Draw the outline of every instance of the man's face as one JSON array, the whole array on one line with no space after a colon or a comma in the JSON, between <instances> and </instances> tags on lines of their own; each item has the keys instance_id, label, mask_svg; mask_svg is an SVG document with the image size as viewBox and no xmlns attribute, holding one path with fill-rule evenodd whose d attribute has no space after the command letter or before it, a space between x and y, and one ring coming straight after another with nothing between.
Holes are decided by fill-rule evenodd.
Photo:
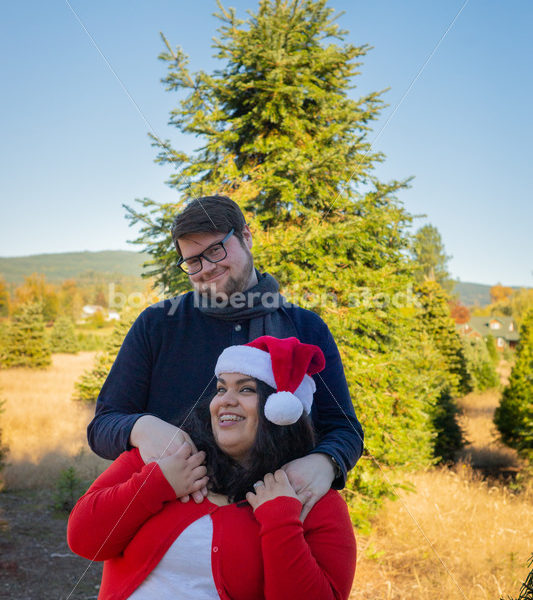
<instances>
[{"instance_id":1,"label":"man's face","mask_svg":"<svg viewBox=\"0 0 533 600\"><path fill-rule=\"evenodd\" d=\"M202 258L202 270L195 274L189 276L194 289L198 292L209 295L224 294L228 297L237 292L242 292L251 287L254 278L253 259L251 254L252 238L249 228L246 226L243 232L243 242L234 234L224 243L227 253L226 258L216 263L211 263ZM183 257L186 259L200 254L208 247L215 243L220 242L226 234L209 232L189 234L178 239L178 243Z\"/></svg>"}]
</instances>

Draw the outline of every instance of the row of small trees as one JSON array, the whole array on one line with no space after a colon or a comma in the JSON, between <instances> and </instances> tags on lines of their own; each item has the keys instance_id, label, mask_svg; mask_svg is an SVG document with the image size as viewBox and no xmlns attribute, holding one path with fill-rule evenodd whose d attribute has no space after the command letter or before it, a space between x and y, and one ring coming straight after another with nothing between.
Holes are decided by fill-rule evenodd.
<instances>
[{"instance_id":1,"label":"row of small trees","mask_svg":"<svg viewBox=\"0 0 533 600\"><path fill-rule=\"evenodd\" d=\"M21 306L13 316L11 322L3 326L0 342L0 365L4 367L19 367L44 368L50 366L52 352L75 353L80 349L73 322L68 317L59 317L56 321L49 334L46 329L41 305L36 303L29 303Z\"/></svg>"}]
</instances>

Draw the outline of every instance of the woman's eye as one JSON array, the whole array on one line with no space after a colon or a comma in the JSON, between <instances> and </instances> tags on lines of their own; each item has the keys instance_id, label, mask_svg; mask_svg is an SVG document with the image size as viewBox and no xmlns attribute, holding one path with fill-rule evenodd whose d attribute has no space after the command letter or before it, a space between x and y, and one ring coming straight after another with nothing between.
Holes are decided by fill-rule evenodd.
<instances>
[{"instance_id":1,"label":"woman's eye","mask_svg":"<svg viewBox=\"0 0 533 600\"><path fill-rule=\"evenodd\" d=\"M249 387L246 387L242 389L241 392L250 392L254 393L257 391L253 388Z\"/></svg>"},{"instance_id":2,"label":"woman's eye","mask_svg":"<svg viewBox=\"0 0 533 600\"><path fill-rule=\"evenodd\" d=\"M226 390L224 388L220 387L218 389L217 387L216 393L219 394L224 393Z\"/></svg>"}]
</instances>

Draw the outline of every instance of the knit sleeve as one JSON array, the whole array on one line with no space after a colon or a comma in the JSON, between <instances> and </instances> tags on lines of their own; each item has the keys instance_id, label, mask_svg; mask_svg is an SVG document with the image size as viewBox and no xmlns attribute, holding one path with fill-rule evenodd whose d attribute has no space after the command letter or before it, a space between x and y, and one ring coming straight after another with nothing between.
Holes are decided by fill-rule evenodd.
<instances>
[{"instance_id":1,"label":"knit sleeve","mask_svg":"<svg viewBox=\"0 0 533 600\"><path fill-rule=\"evenodd\" d=\"M131 431L137 419L146 414L152 368L151 338L157 330L157 324L153 322L157 311L146 309L136 320L128 332L101 390L96 403L95 415L87 429L88 443L92 450L101 457L114 460L123 452L131 448L129 441Z\"/></svg>"},{"instance_id":2,"label":"knit sleeve","mask_svg":"<svg viewBox=\"0 0 533 600\"><path fill-rule=\"evenodd\" d=\"M145 521L162 509L165 502L176 499L174 491L155 462L144 464L137 449L124 453L91 485L89 489L77 502L69 518L67 530L67 541L72 551L88 559L99 561L118 556L125 548Z\"/></svg>"},{"instance_id":3,"label":"knit sleeve","mask_svg":"<svg viewBox=\"0 0 533 600\"><path fill-rule=\"evenodd\" d=\"M299 518L302 506L297 499L289 497L280 497L265 503L256 509L254 514L259 523L264 568L265 590L265 600L341 600L349 597L355 571L356 557L356 543L346 504L337 492L331 491L314 506L303 525Z\"/></svg>"}]
</instances>

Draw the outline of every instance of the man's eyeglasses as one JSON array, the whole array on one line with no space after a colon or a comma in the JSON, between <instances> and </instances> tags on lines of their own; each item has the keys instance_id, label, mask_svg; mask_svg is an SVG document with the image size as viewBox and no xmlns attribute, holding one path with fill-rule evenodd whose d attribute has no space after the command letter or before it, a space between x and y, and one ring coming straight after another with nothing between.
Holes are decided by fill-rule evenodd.
<instances>
[{"instance_id":1,"label":"man's eyeglasses","mask_svg":"<svg viewBox=\"0 0 533 600\"><path fill-rule=\"evenodd\" d=\"M216 263L225 259L227 255L227 251L224 245L233 234L235 230L232 228L228 234L219 242L213 244L206 248L201 254L185 259L183 257L179 259L177 266L188 275L192 275L197 273L202 270L203 267L202 258L211 263Z\"/></svg>"}]
</instances>

